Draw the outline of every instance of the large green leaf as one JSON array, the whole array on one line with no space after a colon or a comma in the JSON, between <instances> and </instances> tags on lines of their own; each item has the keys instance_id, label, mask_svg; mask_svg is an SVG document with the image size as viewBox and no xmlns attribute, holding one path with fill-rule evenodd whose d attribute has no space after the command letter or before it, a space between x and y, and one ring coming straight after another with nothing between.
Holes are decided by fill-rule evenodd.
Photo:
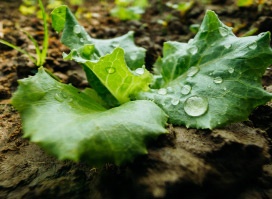
<instances>
[{"instance_id":1,"label":"large green leaf","mask_svg":"<svg viewBox=\"0 0 272 199\"><path fill-rule=\"evenodd\" d=\"M96 76L100 81L110 92L121 104L130 100L130 96L135 96L138 92L143 91L149 91L149 85L152 80L152 75L148 71L143 68L139 68L134 72L130 71L125 62L124 55L124 50L118 47L110 54L103 57L98 61L90 61L93 54L93 46L85 45L77 50L72 50L70 54L64 56L65 59L69 59L74 60L82 64L90 69Z\"/></svg>"},{"instance_id":2,"label":"large green leaf","mask_svg":"<svg viewBox=\"0 0 272 199\"><path fill-rule=\"evenodd\" d=\"M144 65L145 54L146 50L144 48L138 47L135 45L132 31L120 37L115 38L111 39L97 39L91 38L81 25L77 21L67 6L61 6L53 10L52 14L52 25L55 30L59 32L63 29L63 33L61 38L61 42L72 50L73 49L77 49L81 47L85 44L94 45L95 47L95 55L92 59L96 60L112 52L116 47L122 47L125 51L125 59L128 66L133 70L140 67Z\"/></svg>"},{"instance_id":3,"label":"large green leaf","mask_svg":"<svg viewBox=\"0 0 272 199\"><path fill-rule=\"evenodd\" d=\"M61 160L68 159L76 161L83 159L95 166L99 166L108 162L117 164L118 165L124 162L133 160L136 155L147 153L146 144L149 140L154 139L159 135L167 132L164 128L167 118L164 112L156 105L153 102L142 100L126 103L119 107L107 110L93 98L89 97L91 91L82 92L70 85L66 85L53 80L41 67L35 76L19 81L19 87L12 99L12 103L20 113L23 123L24 137L28 137L31 141L39 144L48 152L56 156Z\"/></svg>"},{"instance_id":4,"label":"large green leaf","mask_svg":"<svg viewBox=\"0 0 272 199\"><path fill-rule=\"evenodd\" d=\"M232 32L231 28L227 27L220 21L215 13L208 10L198 33L188 44L175 42L169 42L165 43L163 51L164 56L162 60L161 73L165 83L161 89L157 90L154 89L149 92L143 92L139 94L138 99L146 99L153 100L169 115L170 123L198 128L213 128L227 124L231 122L246 120L253 109L257 106L265 103L271 99L272 95L264 91L261 84L261 79L262 75L266 69L272 62L272 51L270 47L270 33L266 33L256 36L237 38Z\"/></svg>"}]
</instances>

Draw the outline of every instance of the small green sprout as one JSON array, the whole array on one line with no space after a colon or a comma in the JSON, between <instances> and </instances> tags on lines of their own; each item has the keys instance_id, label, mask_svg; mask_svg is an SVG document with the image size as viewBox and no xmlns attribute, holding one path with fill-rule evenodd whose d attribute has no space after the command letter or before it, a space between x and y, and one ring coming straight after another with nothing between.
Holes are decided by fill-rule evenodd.
<instances>
[{"instance_id":1,"label":"small green sprout","mask_svg":"<svg viewBox=\"0 0 272 199\"><path fill-rule=\"evenodd\" d=\"M41 9L42 13L42 16L44 24L44 34L43 47L42 51L41 51L37 41L28 33L26 32L24 32L33 43L35 47L37 56L36 60L34 57L33 57L27 52L19 47L12 44L6 41L0 39L0 43L4 44L24 54L30 58L35 64L37 67L42 66L45 62L47 53L49 36L48 35L48 30L46 16L45 10L41 0L39 0L39 5Z\"/></svg>"}]
</instances>

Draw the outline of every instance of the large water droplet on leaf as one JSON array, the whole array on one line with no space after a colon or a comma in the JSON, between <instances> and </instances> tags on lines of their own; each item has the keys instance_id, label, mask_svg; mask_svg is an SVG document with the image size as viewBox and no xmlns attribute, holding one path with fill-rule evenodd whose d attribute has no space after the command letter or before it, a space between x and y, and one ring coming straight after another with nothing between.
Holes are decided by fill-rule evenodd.
<instances>
[{"instance_id":1,"label":"large water droplet on leaf","mask_svg":"<svg viewBox=\"0 0 272 199\"><path fill-rule=\"evenodd\" d=\"M75 25L73 29L73 31L75 34L79 34L81 31L81 26L79 25Z\"/></svg>"},{"instance_id":2,"label":"large water droplet on leaf","mask_svg":"<svg viewBox=\"0 0 272 199\"><path fill-rule=\"evenodd\" d=\"M174 98L171 100L171 104L175 106L179 104L179 99Z\"/></svg>"},{"instance_id":3,"label":"large water droplet on leaf","mask_svg":"<svg viewBox=\"0 0 272 199\"><path fill-rule=\"evenodd\" d=\"M190 93L191 91L191 86L189 85L184 85L181 90L181 93L184 95L186 95Z\"/></svg>"},{"instance_id":4,"label":"large water droplet on leaf","mask_svg":"<svg viewBox=\"0 0 272 199\"><path fill-rule=\"evenodd\" d=\"M228 30L225 28L221 27L220 26L219 31L222 37L223 36L224 37L228 35Z\"/></svg>"},{"instance_id":5,"label":"large water droplet on leaf","mask_svg":"<svg viewBox=\"0 0 272 199\"><path fill-rule=\"evenodd\" d=\"M195 66L191 67L187 72L187 75L190 77L194 76L199 70L199 68Z\"/></svg>"},{"instance_id":6,"label":"large water droplet on leaf","mask_svg":"<svg viewBox=\"0 0 272 199\"><path fill-rule=\"evenodd\" d=\"M198 52L198 48L195 46L192 47L188 49L190 50L188 50L190 54L194 55L195 54Z\"/></svg>"},{"instance_id":7,"label":"large water droplet on leaf","mask_svg":"<svg viewBox=\"0 0 272 199\"><path fill-rule=\"evenodd\" d=\"M143 68L138 68L134 71L139 75L143 75L145 71Z\"/></svg>"},{"instance_id":8,"label":"large water droplet on leaf","mask_svg":"<svg viewBox=\"0 0 272 199\"><path fill-rule=\"evenodd\" d=\"M248 46L250 48L248 49L255 50L257 48L257 44L258 43L254 42Z\"/></svg>"},{"instance_id":9,"label":"large water droplet on leaf","mask_svg":"<svg viewBox=\"0 0 272 199\"><path fill-rule=\"evenodd\" d=\"M193 96L188 98L187 98L184 104L184 109L187 114L194 117L203 115L208 109L208 100L204 97L197 96Z\"/></svg>"},{"instance_id":10,"label":"large water droplet on leaf","mask_svg":"<svg viewBox=\"0 0 272 199\"><path fill-rule=\"evenodd\" d=\"M223 82L223 79L220 77L215 77L214 79L214 83L219 84Z\"/></svg>"},{"instance_id":11,"label":"large water droplet on leaf","mask_svg":"<svg viewBox=\"0 0 272 199\"><path fill-rule=\"evenodd\" d=\"M164 88L162 88L158 90L158 94L163 95L167 94L167 90Z\"/></svg>"},{"instance_id":12,"label":"large water droplet on leaf","mask_svg":"<svg viewBox=\"0 0 272 199\"><path fill-rule=\"evenodd\" d=\"M107 67L106 70L109 74L111 74L115 73L116 69L113 67Z\"/></svg>"},{"instance_id":13,"label":"large water droplet on leaf","mask_svg":"<svg viewBox=\"0 0 272 199\"><path fill-rule=\"evenodd\" d=\"M228 71L229 73L233 73L234 72L234 68L229 68Z\"/></svg>"}]
</instances>

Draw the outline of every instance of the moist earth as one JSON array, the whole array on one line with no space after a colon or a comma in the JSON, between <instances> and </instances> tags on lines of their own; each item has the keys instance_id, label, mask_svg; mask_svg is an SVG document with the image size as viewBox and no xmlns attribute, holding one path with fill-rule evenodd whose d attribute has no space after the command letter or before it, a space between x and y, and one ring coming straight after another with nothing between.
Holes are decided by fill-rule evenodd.
<instances>
[{"instance_id":1,"label":"moist earth","mask_svg":"<svg viewBox=\"0 0 272 199\"><path fill-rule=\"evenodd\" d=\"M272 198L272 165L271 160L272 148L272 102L256 108L250 116L248 121L228 125L224 128L212 130L202 130L190 129L180 126L168 126L168 134L162 135L148 146L148 155L139 157L132 163L128 163L119 167L109 164L101 168L94 168L83 162L60 161L53 157L48 155L37 145L22 137L21 121L18 112L9 104L12 93L16 90L18 85L17 80L36 73L38 68L25 56L10 48L0 44L0 198L13 199L41 199L54 198L87 199L123 199L176 198L201 199L210 198L265 199ZM174 41L186 42L195 35L189 28L190 24L200 24L207 9L214 10L225 24L236 27L235 34L240 37L249 30L259 28L254 34L267 31L272 31L272 5L268 3L262 7L254 5L246 8L238 8L233 1L214 0L208 4L197 2L183 17L179 12L165 6L166 1L150 1L151 6L147 10L140 21L123 21L110 17L108 11L113 5L112 1L106 4L99 1L86 1L82 7L93 14L91 19L83 18L79 20L93 38L110 38L122 35L131 30L135 31L135 41L137 45L147 49L146 66L150 70L158 56L161 56L163 41ZM34 15L23 16L18 10L21 1L0 0L0 37L34 54L36 49L22 32L23 29L28 32L42 44L43 34L43 26L41 20ZM88 86L84 73L79 65L71 61L63 61L61 52L68 52L67 48L60 43L59 35L50 28L50 41L47 60L45 66L65 83L71 83L76 87L83 89ZM268 68L263 77L263 86L268 92L272 92L272 71ZM170 13L173 17L167 22L167 26L158 23L158 19L165 19ZM71 7L74 12L78 7Z\"/></svg>"}]
</instances>

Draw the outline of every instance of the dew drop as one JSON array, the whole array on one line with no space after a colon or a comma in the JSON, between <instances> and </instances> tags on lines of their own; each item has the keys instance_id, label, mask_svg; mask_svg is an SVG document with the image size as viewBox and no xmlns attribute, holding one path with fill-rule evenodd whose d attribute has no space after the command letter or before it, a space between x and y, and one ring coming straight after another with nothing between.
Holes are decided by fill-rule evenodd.
<instances>
[{"instance_id":1,"label":"dew drop","mask_svg":"<svg viewBox=\"0 0 272 199\"><path fill-rule=\"evenodd\" d=\"M222 78L220 77L215 77L213 81L214 83L219 84L223 82Z\"/></svg>"},{"instance_id":2,"label":"dew drop","mask_svg":"<svg viewBox=\"0 0 272 199\"><path fill-rule=\"evenodd\" d=\"M187 114L194 117L203 115L208 109L208 100L204 97L197 96L193 96L188 98L187 98L184 104L184 109Z\"/></svg>"},{"instance_id":3,"label":"dew drop","mask_svg":"<svg viewBox=\"0 0 272 199\"><path fill-rule=\"evenodd\" d=\"M83 37L82 39L81 37L80 42L82 42L83 44L84 40Z\"/></svg>"},{"instance_id":4,"label":"dew drop","mask_svg":"<svg viewBox=\"0 0 272 199\"><path fill-rule=\"evenodd\" d=\"M158 90L158 94L163 95L167 94L167 89L163 88L162 88Z\"/></svg>"},{"instance_id":5,"label":"dew drop","mask_svg":"<svg viewBox=\"0 0 272 199\"><path fill-rule=\"evenodd\" d=\"M233 73L234 72L234 68L229 68L228 71L229 73Z\"/></svg>"},{"instance_id":6,"label":"dew drop","mask_svg":"<svg viewBox=\"0 0 272 199\"><path fill-rule=\"evenodd\" d=\"M228 35L228 30L225 28L221 27L220 26L219 31L222 37L223 36L224 37Z\"/></svg>"},{"instance_id":7,"label":"dew drop","mask_svg":"<svg viewBox=\"0 0 272 199\"><path fill-rule=\"evenodd\" d=\"M175 106L179 104L179 99L174 98L171 100L171 104Z\"/></svg>"},{"instance_id":8,"label":"dew drop","mask_svg":"<svg viewBox=\"0 0 272 199\"><path fill-rule=\"evenodd\" d=\"M173 92L173 88L171 87L167 87L167 91L169 92Z\"/></svg>"},{"instance_id":9,"label":"dew drop","mask_svg":"<svg viewBox=\"0 0 272 199\"><path fill-rule=\"evenodd\" d=\"M117 70L113 67L107 67L106 70L109 74L112 74Z\"/></svg>"},{"instance_id":10,"label":"dew drop","mask_svg":"<svg viewBox=\"0 0 272 199\"><path fill-rule=\"evenodd\" d=\"M194 55L198 52L198 48L195 46L192 47L188 49L190 50L188 50L190 54Z\"/></svg>"},{"instance_id":11,"label":"dew drop","mask_svg":"<svg viewBox=\"0 0 272 199\"><path fill-rule=\"evenodd\" d=\"M227 49L229 49L232 45L228 43L223 46Z\"/></svg>"},{"instance_id":12,"label":"dew drop","mask_svg":"<svg viewBox=\"0 0 272 199\"><path fill-rule=\"evenodd\" d=\"M119 42L115 41L113 42L112 42L111 46L115 48L119 47Z\"/></svg>"},{"instance_id":13,"label":"dew drop","mask_svg":"<svg viewBox=\"0 0 272 199\"><path fill-rule=\"evenodd\" d=\"M54 97L57 101L62 102L65 100L62 95L61 93L56 93Z\"/></svg>"},{"instance_id":14,"label":"dew drop","mask_svg":"<svg viewBox=\"0 0 272 199\"><path fill-rule=\"evenodd\" d=\"M131 55L130 56L131 61L132 60L136 60L137 58L137 54L133 54Z\"/></svg>"},{"instance_id":15,"label":"dew drop","mask_svg":"<svg viewBox=\"0 0 272 199\"><path fill-rule=\"evenodd\" d=\"M257 48L257 44L258 43L254 42L248 46L249 49L254 50Z\"/></svg>"},{"instance_id":16,"label":"dew drop","mask_svg":"<svg viewBox=\"0 0 272 199\"><path fill-rule=\"evenodd\" d=\"M81 26L79 25L75 25L73 29L73 31L75 34L79 34L81 31Z\"/></svg>"},{"instance_id":17,"label":"dew drop","mask_svg":"<svg viewBox=\"0 0 272 199\"><path fill-rule=\"evenodd\" d=\"M222 89L225 91L228 89L225 87Z\"/></svg>"},{"instance_id":18,"label":"dew drop","mask_svg":"<svg viewBox=\"0 0 272 199\"><path fill-rule=\"evenodd\" d=\"M138 68L134 71L139 75L143 75L145 71L143 68Z\"/></svg>"},{"instance_id":19,"label":"dew drop","mask_svg":"<svg viewBox=\"0 0 272 199\"><path fill-rule=\"evenodd\" d=\"M187 72L187 75L190 77L194 76L199 70L199 68L195 66L191 67Z\"/></svg>"},{"instance_id":20,"label":"dew drop","mask_svg":"<svg viewBox=\"0 0 272 199\"><path fill-rule=\"evenodd\" d=\"M181 90L181 93L184 95L186 95L190 93L191 91L191 86L189 85L184 85Z\"/></svg>"}]
</instances>

